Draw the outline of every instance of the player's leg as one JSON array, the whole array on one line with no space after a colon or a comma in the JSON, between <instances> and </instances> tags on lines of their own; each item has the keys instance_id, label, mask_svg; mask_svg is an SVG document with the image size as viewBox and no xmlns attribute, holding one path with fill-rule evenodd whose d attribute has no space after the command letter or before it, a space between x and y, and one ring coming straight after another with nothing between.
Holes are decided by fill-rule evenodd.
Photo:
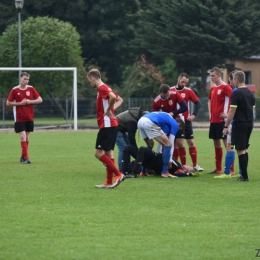
<instances>
[{"instance_id":1,"label":"player's leg","mask_svg":"<svg viewBox=\"0 0 260 260\"><path fill-rule=\"evenodd\" d=\"M138 148L134 146L130 145L126 145L123 152L122 165L122 173L128 178L137 177L137 174L135 175L132 174L133 170L133 168L130 173L129 170L129 166L131 155L135 160L137 157Z\"/></svg>"},{"instance_id":2,"label":"player's leg","mask_svg":"<svg viewBox=\"0 0 260 260\"><path fill-rule=\"evenodd\" d=\"M222 133L224 125L224 121L223 123L211 123L210 126L209 138L214 140L213 141L215 152L215 170L214 170L208 173L213 174L222 174L222 160L223 154L222 143L222 139L226 139L226 137L224 137Z\"/></svg>"},{"instance_id":3,"label":"player's leg","mask_svg":"<svg viewBox=\"0 0 260 260\"><path fill-rule=\"evenodd\" d=\"M120 182L124 180L124 176L117 168L114 163L113 151L115 144L117 130L116 127L111 127L107 128L103 128L99 130L96 143L95 157L101 161L106 168L107 178L106 182L101 185L96 185L96 187L101 188L107 187L109 188L113 187L117 186ZM115 183L116 185L114 186L113 179L113 175L115 174L116 175L116 179Z\"/></svg>"},{"instance_id":4,"label":"player's leg","mask_svg":"<svg viewBox=\"0 0 260 260\"><path fill-rule=\"evenodd\" d=\"M232 144L234 144L237 151L238 158L242 176L237 180L239 181L248 181L248 170L247 172L248 164L248 155L247 150L249 146L249 141L253 127L253 124L249 123L243 123L245 124L241 124L233 125L232 142Z\"/></svg>"},{"instance_id":5,"label":"player's leg","mask_svg":"<svg viewBox=\"0 0 260 260\"><path fill-rule=\"evenodd\" d=\"M34 122L32 121L28 121L28 123L27 121L25 125L26 131L26 137L27 151L27 155L28 155L27 159L27 163L31 163L30 159L29 158L29 137L30 133L34 131Z\"/></svg>"},{"instance_id":6,"label":"player's leg","mask_svg":"<svg viewBox=\"0 0 260 260\"><path fill-rule=\"evenodd\" d=\"M28 148L26 140L26 130L25 123L27 122L15 122L15 132L19 134L20 141L21 147L21 153L20 162L26 164L28 163Z\"/></svg>"},{"instance_id":7,"label":"player's leg","mask_svg":"<svg viewBox=\"0 0 260 260\"><path fill-rule=\"evenodd\" d=\"M118 165L119 171L123 172L122 171L122 166L123 152L126 145L129 144L128 140L127 140L128 138L126 134L127 133L120 132L122 131L117 131L116 142L116 144L118 148Z\"/></svg>"},{"instance_id":8,"label":"player's leg","mask_svg":"<svg viewBox=\"0 0 260 260\"><path fill-rule=\"evenodd\" d=\"M186 149L184 145L184 139L183 137L179 137L178 139L177 135L175 141L175 145L177 148L179 157L180 157L181 164L185 165L186 163ZM175 156L174 158L176 159ZM175 151L175 148L174 149Z\"/></svg>"},{"instance_id":9,"label":"player's leg","mask_svg":"<svg viewBox=\"0 0 260 260\"><path fill-rule=\"evenodd\" d=\"M169 164L171 155L171 149L173 144L170 141L167 136L164 133L154 138L157 141L161 144L162 144L163 148L162 158L163 162L162 171L161 176L164 177L175 177L170 174L169 175L168 168Z\"/></svg>"}]
</instances>

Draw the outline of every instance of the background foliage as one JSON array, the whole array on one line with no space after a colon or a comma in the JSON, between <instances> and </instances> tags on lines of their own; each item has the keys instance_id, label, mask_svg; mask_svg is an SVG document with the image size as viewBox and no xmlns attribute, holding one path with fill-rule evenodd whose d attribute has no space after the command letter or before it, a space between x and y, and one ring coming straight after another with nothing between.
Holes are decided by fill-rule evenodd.
<instances>
[{"instance_id":1,"label":"background foliage","mask_svg":"<svg viewBox=\"0 0 260 260\"><path fill-rule=\"evenodd\" d=\"M180 72L186 71L192 76L201 78L201 83L196 85L199 96L206 96L206 83L207 70L215 66L224 66L227 60L233 61L240 58L259 54L260 31L258 30L260 21L260 3L253 0L196 0L192 1L184 0L169 1L161 0L140 0L126 1L102 0L50 1L36 2L32 0L26 0L22 12L22 34L26 26L26 18L47 17L70 23L80 36L79 40L82 52L80 52L81 62L73 61L73 66L78 66L87 71L93 67L98 67L102 72L108 84L125 95L136 96L147 94L147 88L152 96L158 92L159 85L162 81L170 85L174 85ZM52 66L51 59L38 59L39 56L44 56L53 52L47 48L33 48L29 50L24 49L24 45L28 39L23 36L23 61L29 55L27 66L32 66L38 61L37 66ZM0 33L6 31L8 25L17 24L17 12L10 0L2 0L0 4ZM79 94L83 96L94 97L95 93L85 80L84 73L80 71ZM163 76L159 79L151 74L147 68L139 64L144 55L147 63L153 66ZM45 25L39 24L37 35L38 44L47 44L44 40L48 38L48 33L39 29ZM17 33L13 26L13 43L10 47L10 52L17 57ZM52 56L60 66L65 66L64 53ZM60 84L53 84L55 88L63 89L66 93L66 80L61 77ZM0 63L5 65L17 66L18 61L11 58L10 62ZM0 46L0 53L5 48L7 43L2 42ZM72 29L66 26L64 36ZM11 82L5 85L10 88ZM58 89L55 94L61 94ZM57 37L63 37L58 33ZM49 45L52 47L58 44Z\"/></svg>"}]
</instances>

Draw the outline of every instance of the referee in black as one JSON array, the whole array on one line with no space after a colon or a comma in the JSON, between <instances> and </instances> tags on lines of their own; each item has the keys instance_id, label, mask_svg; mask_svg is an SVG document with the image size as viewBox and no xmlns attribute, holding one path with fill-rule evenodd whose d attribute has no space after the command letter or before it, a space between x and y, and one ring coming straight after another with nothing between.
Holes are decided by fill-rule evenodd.
<instances>
[{"instance_id":1,"label":"referee in black","mask_svg":"<svg viewBox=\"0 0 260 260\"><path fill-rule=\"evenodd\" d=\"M232 92L230 108L225 125L224 124L223 135L226 135L228 132L228 126L233 119L231 141L232 145L234 145L237 152L241 173L240 178L236 181L243 182L249 182L247 169L248 165L248 153L249 141L251 133L253 129L253 112L255 105L255 98L253 94L245 85L245 75L243 71L237 71L233 73L233 81L235 85L238 89L236 91Z\"/></svg>"}]
</instances>

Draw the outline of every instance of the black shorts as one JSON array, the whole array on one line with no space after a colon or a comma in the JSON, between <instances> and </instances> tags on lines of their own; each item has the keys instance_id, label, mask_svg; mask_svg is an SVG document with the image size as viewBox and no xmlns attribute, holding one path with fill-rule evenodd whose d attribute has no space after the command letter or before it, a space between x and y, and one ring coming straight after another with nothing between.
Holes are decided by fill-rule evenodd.
<instances>
[{"instance_id":1,"label":"black shorts","mask_svg":"<svg viewBox=\"0 0 260 260\"><path fill-rule=\"evenodd\" d=\"M105 128L101 128L98 133L96 141L96 149L107 151L114 150L116 140L117 132L117 127L109 127Z\"/></svg>"},{"instance_id":2,"label":"black shorts","mask_svg":"<svg viewBox=\"0 0 260 260\"><path fill-rule=\"evenodd\" d=\"M213 140L220 139L225 139L227 138L226 134L225 136L222 135L224 134L222 134L225 122L220 122L222 123L210 123L209 135L209 139L215 139Z\"/></svg>"},{"instance_id":3,"label":"black shorts","mask_svg":"<svg viewBox=\"0 0 260 260\"><path fill-rule=\"evenodd\" d=\"M233 145L234 145L236 150L246 150L249 146L249 141L253 127L253 122L233 122L232 128L231 143Z\"/></svg>"},{"instance_id":4,"label":"black shorts","mask_svg":"<svg viewBox=\"0 0 260 260\"><path fill-rule=\"evenodd\" d=\"M190 121L185 121L185 128L181 130L178 130L178 131L175 138L177 139L178 138L190 139L194 139L193 131L192 122Z\"/></svg>"},{"instance_id":5,"label":"black shorts","mask_svg":"<svg viewBox=\"0 0 260 260\"><path fill-rule=\"evenodd\" d=\"M15 122L14 128L16 133L19 133L24 131L27 132L33 132L34 130L34 122L32 121L27 121L25 122Z\"/></svg>"}]
</instances>

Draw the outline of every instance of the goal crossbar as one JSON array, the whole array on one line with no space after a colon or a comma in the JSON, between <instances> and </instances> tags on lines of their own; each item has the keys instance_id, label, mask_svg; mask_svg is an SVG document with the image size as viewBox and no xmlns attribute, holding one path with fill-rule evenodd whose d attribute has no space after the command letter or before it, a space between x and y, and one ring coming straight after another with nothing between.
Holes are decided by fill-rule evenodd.
<instances>
[{"instance_id":1,"label":"goal crossbar","mask_svg":"<svg viewBox=\"0 0 260 260\"><path fill-rule=\"evenodd\" d=\"M0 71L73 71L73 89L74 107L74 130L76 130L78 129L77 124L78 119L77 112L77 68L75 67L38 67L40 68L32 67L34 68L26 67L21 68L17 67L0 67Z\"/></svg>"}]
</instances>

